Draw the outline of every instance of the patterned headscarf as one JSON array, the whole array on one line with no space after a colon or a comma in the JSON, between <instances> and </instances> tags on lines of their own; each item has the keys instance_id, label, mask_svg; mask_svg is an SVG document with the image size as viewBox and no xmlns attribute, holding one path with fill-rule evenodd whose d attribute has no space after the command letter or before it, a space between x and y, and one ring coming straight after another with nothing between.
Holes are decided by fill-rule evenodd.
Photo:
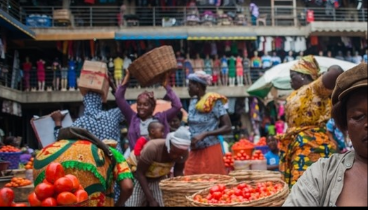
<instances>
[{"instance_id":1,"label":"patterned headscarf","mask_svg":"<svg viewBox=\"0 0 368 210\"><path fill-rule=\"evenodd\" d=\"M194 81L198 82L207 86L207 85L211 85L212 81L212 76L207 74L203 71L197 71L193 73L188 75L188 80Z\"/></svg>"},{"instance_id":2,"label":"patterned headscarf","mask_svg":"<svg viewBox=\"0 0 368 210\"><path fill-rule=\"evenodd\" d=\"M143 98L148 100L148 101L154 109L156 106L156 100L154 96L154 92L144 91L144 92L138 95L138 99L139 99Z\"/></svg>"},{"instance_id":3,"label":"patterned headscarf","mask_svg":"<svg viewBox=\"0 0 368 210\"><path fill-rule=\"evenodd\" d=\"M310 75L314 81L315 80L319 77L320 70L318 62L316 60L313 55L310 55L302 57L296 64L295 64L289 69L300 73Z\"/></svg>"}]
</instances>

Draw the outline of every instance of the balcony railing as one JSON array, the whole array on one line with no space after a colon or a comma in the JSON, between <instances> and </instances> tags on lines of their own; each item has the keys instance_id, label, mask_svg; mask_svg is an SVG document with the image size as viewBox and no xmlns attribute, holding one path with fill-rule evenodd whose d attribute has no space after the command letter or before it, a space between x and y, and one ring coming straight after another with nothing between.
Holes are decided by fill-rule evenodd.
<instances>
[{"instance_id":1,"label":"balcony railing","mask_svg":"<svg viewBox=\"0 0 368 210\"><path fill-rule=\"evenodd\" d=\"M73 6L69 8L72 15L68 20L53 19L53 12L63 8L59 7L44 6L36 7L18 7L14 5L7 6L3 4L8 0L2 0L2 9L26 25L36 28L54 27L71 25L74 27L111 27L134 26L168 27L193 26L231 25L252 26L250 25L270 26L299 26L306 25L307 13L306 8L300 7L295 8L289 7L282 8L278 7L259 7L260 16L256 22L252 24L249 7L197 7L193 8L183 7L169 7L165 9L158 7L136 7L128 9L123 16L123 21L121 21L121 15L119 12L120 7L110 6ZM343 21L364 22L368 21L367 8L363 8L359 10L352 8L339 8L327 13L326 9L321 7L311 8L310 6L309 10L313 10L314 14L314 21Z\"/></svg>"},{"instance_id":2,"label":"balcony railing","mask_svg":"<svg viewBox=\"0 0 368 210\"><path fill-rule=\"evenodd\" d=\"M64 67L58 77L50 67L46 68L45 73L45 79L43 85L41 80L39 80L35 66L27 76L23 71L19 69L14 71L6 66L2 66L0 69L0 86L3 86L22 91L74 91L77 87L73 88L70 84L77 84L77 79L74 72L72 77L69 77L68 73L70 72ZM252 68L249 70L244 69L244 75L242 79L238 84L238 78L235 78L235 86L246 86L250 85L258 79L265 71L265 69ZM183 70L179 70L172 74L169 80L169 85L177 87L187 87L187 82L185 74ZM139 84L136 79L132 77L128 87L133 88L138 88ZM221 75L218 75L218 82L215 86L230 86L229 80L224 83L221 80ZM153 88L160 86L157 84L152 86Z\"/></svg>"}]
</instances>

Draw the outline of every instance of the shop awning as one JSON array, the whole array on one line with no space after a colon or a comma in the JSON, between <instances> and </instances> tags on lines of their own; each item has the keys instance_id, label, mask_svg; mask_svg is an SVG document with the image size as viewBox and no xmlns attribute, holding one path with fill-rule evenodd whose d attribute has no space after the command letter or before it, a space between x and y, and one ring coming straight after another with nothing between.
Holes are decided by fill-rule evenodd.
<instances>
[{"instance_id":1,"label":"shop awning","mask_svg":"<svg viewBox=\"0 0 368 210\"><path fill-rule=\"evenodd\" d=\"M311 22L308 26L310 36L311 35L320 36L320 35L324 36L328 35L329 36L360 36L362 37L367 36L367 22L327 22L317 21L315 22Z\"/></svg>"},{"instance_id":2,"label":"shop awning","mask_svg":"<svg viewBox=\"0 0 368 210\"><path fill-rule=\"evenodd\" d=\"M221 30L213 33L209 32L189 32L188 37L187 39L190 40L255 40L257 39L257 35L254 33L250 33L238 32L230 30Z\"/></svg>"},{"instance_id":3,"label":"shop awning","mask_svg":"<svg viewBox=\"0 0 368 210\"><path fill-rule=\"evenodd\" d=\"M14 18L4 11L0 9L0 26L8 30L10 34L10 36L8 37L15 38L23 38L21 39L28 38L35 38L35 33L30 29L26 26Z\"/></svg>"},{"instance_id":4,"label":"shop awning","mask_svg":"<svg viewBox=\"0 0 368 210\"><path fill-rule=\"evenodd\" d=\"M188 35L184 32L177 32L168 30L166 31L161 31L163 30L157 31L153 30L149 31L143 31L142 29L142 32L138 31L132 31L116 32L115 35L115 40L158 40L177 39L187 39Z\"/></svg>"}]
</instances>

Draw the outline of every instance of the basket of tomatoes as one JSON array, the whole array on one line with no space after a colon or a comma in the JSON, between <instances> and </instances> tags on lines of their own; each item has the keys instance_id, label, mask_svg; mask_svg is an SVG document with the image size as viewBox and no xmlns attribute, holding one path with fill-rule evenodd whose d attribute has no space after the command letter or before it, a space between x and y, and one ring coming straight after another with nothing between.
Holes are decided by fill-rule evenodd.
<instances>
[{"instance_id":1,"label":"basket of tomatoes","mask_svg":"<svg viewBox=\"0 0 368 210\"><path fill-rule=\"evenodd\" d=\"M282 206L285 200L289 193L289 189L287 184L281 180L277 179L270 179L266 181L245 181L236 183L228 184L218 184L195 193L190 196L187 196L187 200L189 201L192 206L203 207L222 207L229 206L238 207L273 206Z\"/></svg>"},{"instance_id":2,"label":"basket of tomatoes","mask_svg":"<svg viewBox=\"0 0 368 210\"><path fill-rule=\"evenodd\" d=\"M175 177L162 180L159 184L163 196L164 206L191 206L189 202L186 197L200 190L205 189L214 185L219 184L223 184L236 183L236 178L227 175L209 174L201 174L199 175L192 175Z\"/></svg>"},{"instance_id":3,"label":"basket of tomatoes","mask_svg":"<svg viewBox=\"0 0 368 210\"><path fill-rule=\"evenodd\" d=\"M10 145L5 145L0 148L0 159L4 161L10 162L8 169L18 169L20 161L20 157L22 153L20 149L17 148Z\"/></svg>"}]
</instances>

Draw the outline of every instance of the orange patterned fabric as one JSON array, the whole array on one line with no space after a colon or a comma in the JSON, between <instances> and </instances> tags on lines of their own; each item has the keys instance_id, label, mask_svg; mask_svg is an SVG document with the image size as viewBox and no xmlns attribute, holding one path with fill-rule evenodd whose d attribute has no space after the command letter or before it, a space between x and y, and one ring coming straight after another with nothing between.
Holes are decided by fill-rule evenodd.
<instances>
[{"instance_id":1,"label":"orange patterned fabric","mask_svg":"<svg viewBox=\"0 0 368 210\"><path fill-rule=\"evenodd\" d=\"M33 175L35 179L35 187L45 179L45 170L48 164L52 162L58 162L62 164L66 174L72 174L76 176L89 195L88 206L114 206L114 185L115 181L119 181L126 178L133 178L130 170L123 156L118 151L111 149L112 152L117 162L115 166L111 163L110 159L106 158L102 150L95 145L88 141L78 140L79 141L67 140L60 140L42 149L35 159L34 166Z\"/></svg>"},{"instance_id":2,"label":"orange patterned fabric","mask_svg":"<svg viewBox=\"0 0 368 210\"><path fill-rule=\"evenodd\" d=\"M215 103L217 100L221 100L223 104L226 104L228 100L226 97L217 93L213 93L212 92L205 94L196 105L196 109L200 112L204 113L208 113L212 111L213 108Z\"/></svg>"},{"instance_id":3,"label":"orange patterned fabric","mask_svg":"<svg viewBox=\"0 0 368 210\"><path fill-rule=\"evenodd\" d=\"M289 69L303 74L311 75L311 76L315 81L319 76L319 74L320 70L318 62L315 59L313 55L310 55L302 57L296 64L295 64Z\"/></svg>"}]
</instances>

